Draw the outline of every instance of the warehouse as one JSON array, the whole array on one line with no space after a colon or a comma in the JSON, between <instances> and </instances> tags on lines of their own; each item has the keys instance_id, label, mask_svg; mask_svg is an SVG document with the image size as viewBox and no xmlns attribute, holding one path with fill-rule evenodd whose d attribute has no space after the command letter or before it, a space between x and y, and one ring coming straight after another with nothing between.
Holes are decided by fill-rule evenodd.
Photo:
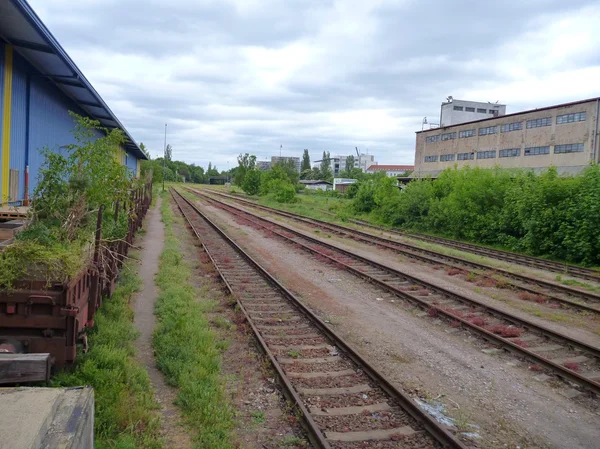
<instances>
[{"instance_id":1,"label":"warehouse","mask_svg":"<svg viewBox=\"0 0 600 449\"><path fill-rule=\"evenodd\" d=\"M591 163L599 163L598 138L598 116L600 105L600 97L585 100L463 123L457 125L420 131L416 132L415 171L413 176L418 177L430 176L435 177L446 168L467 165L488 168L499 166L506 168L525 168L540 171L550 166L556 166L560 174L575 174L580 172Z\"/></svg>"},{"instance_id":2,"label":"warehouse","mask_svg":"<svg viewBox=\"0 0 600 449\"><path fill-rule=\"evenodd\" d=\"M98 120L106 129L118 128L124 132L126 140L121 152L122 161L134 176L139 174L139 161L147 158L133 139L25 0L8 0L0 2L0 115L2 119L0 130L1 154L0 163L0 206L27 205L36 186L39 171L44 161L40 151L45 147L58 152L75 142L72 132L74 123L69 111Z\"/></svg>"}]
</instances>

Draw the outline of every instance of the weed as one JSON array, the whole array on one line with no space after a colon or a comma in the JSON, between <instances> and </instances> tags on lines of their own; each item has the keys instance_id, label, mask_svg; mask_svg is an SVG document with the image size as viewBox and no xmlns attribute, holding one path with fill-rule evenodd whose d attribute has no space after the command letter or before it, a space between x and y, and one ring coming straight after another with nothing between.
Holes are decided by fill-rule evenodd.
<instances>
[{"instance_id":1,"label":"weed","mask_svg":"<svg viewBox=\"0 0 600 449\"><path fill-rule=\"evenodd\" d=\"M427 312L428 316L433 318L437 317L439 313L439 309L437 307L431 306L430 306Z\"/></svg>"},{"instance_id":2,"label":"weed","mask_svg":"<svg viewBox=\"0 0 600 449\"><path fill-rule=\"evenodd\" d=\"M454 320L450 322L451 327L456 328L460 326L461 324L461 322L457 320Z\"/></svg>"},{"instance_id":3,"label":"weed","mask_svg":"<svg viewBox=\"0 0 600 449\"><path fill-rule=\"evenodd\" d=\"M533 364L529 366L529 370L535 372L541 372L543 371L543 367L539 365L535 364Z\"/></svg>"},{"instance_id":4,"label":"weed","mask_svg":"<svg viewBox=\"0 0 600 449\"><path fill-rule=\"evenodd\" d=\"M494 325L486 326L486 330L495 334L500 335L505 338L510 338L519 337L523 331L519 328L509 326L500 324L502 325Z\"/></svg>"},{"instance_id":5,"label":"weed","mask_svg":"<svg viewBox=\"0 0 600 449\"><path fill-rule=\"evenodd\" d=\"M288 355L293 358L298 358L300 356L300 352L296 350L291 350L287 352L287 356Z\"/></svg>"},{"instance_id":6,"label":"weed","mask_svg":"<svg viewBox=\"0 0 600 449\"><path fill-rule=\"evenodd\" d=\"M308 446L307 445L306 441L298 437L294 436L285 436L280 442L280 447L285 448L305 448Z\"/></svg>"},{"instance_id":7,"label":"weed","mask_svg":"<svg viewBox=\"0 0 600 449\"><path fill-rule=\"evenodd\" d=\"M221 316L218 316L213 319L213 324L218 328L229 330L233 327L233 324L227 319Z\"/></svg>"},{"instance_id":8,"label":"weed","mask_svg":"<svg viewBox=\"0 0 600 449\"><path fill-rule=\"evenodd\" d=\"M523 348L527 348L528 346L528 344L520 339L519 338L515 338L517 339L512 340L512 342L519 346Z\"/></svg>"},{"instance_id":9,"label":"weed","mask_svg":"<svg viewBox=\"0 0 600 449\"><path fill-rule=\"evenodd\" d=\"M470 270L467 274L467 281L470 282L474 282L477 278L477 274L471 271Z\"/></svg>"},{"instance_id":10,"label":"weed","mask_svg":"<svg viewBox=\"0 0 600 449\"><path fill-rule=\"evenodd\" d=\"M463 270L456 268L450 268L446 270L447 275L452 276L463 274Z\"/></svg>"},{"instance_id":11,"label":"weed","mask_svg":"<svg viewBox=\"0 0 600 449\"><path fill-rule=\"evenodd\" d=\"M260 411L254 411L250 413L254 424L263 424L265 421L265 416L264 412Z\"/></svg>"},{"instance_id":12,"label":"weed","mask_svg":"<svg viewBox=\"0 0 600 449\"><path fill-rule=\"evenodd\" d=\"M471 323L477 326L485 326L486 322L484 318L482 317L476 316L470 320Z\"/></svg>"}]
</instances>

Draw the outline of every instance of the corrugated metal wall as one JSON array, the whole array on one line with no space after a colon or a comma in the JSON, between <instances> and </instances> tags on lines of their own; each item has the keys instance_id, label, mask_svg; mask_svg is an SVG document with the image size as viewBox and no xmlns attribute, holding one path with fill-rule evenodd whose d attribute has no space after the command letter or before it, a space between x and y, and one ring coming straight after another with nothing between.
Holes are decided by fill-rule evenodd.
<instances>
[{"instance_id":1,"label":"corrugated metal wall","mask_svg":"<svg viewBox=\"0 0 600 449\"><path fill-rule=\"evenodd\" d=\"M2 126L1 126L3 114L3 101L2 101L4 94L4 73L5 45L2 43L0 43L0 143L2 142ZM1 153L2 152L1 143L0 145L0 203L2 198L2 173L3 171Z\"/></svg>"},{"instance_id":2,"label":"corrugated metal wall","mask_svg":"<svg viewBox=\"0 0 600 449\"><path fill-rule=\"evenodd\" d=\"M18 171L18 198L11 198L12 201L24 200L25 186L26 146L27 116L27 86L30 68L28 63L16 53L14 53L13 60L12 103L11 122L10 163L10 168Z\"/></svg>"}]
</instances>

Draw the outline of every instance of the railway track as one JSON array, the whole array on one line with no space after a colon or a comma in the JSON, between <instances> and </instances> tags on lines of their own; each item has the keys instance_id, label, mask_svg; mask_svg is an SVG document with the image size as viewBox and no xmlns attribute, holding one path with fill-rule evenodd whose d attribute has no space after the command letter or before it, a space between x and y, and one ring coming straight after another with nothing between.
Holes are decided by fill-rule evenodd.
<instances>
[{"instance_id":1,"label":"railway track","mask_svg":"<svg viewBox=\"0 0 600 449\"><path fill-rule=\"evenodd\" d=\"M428 242L435 243L454 248L467 252L510 262L530 267L534 267L564 275L568 274L574 277L600 283L600 270L578 266L551 260L483 246L451 239L419 233L412 233L392 228L374 225L364 220L356 219L349 219L349 222L368 228L387 232ZM237 200L246 201L252 204L256 204L240 196L231 196ZM214 191L218 195L224 195L223 193Z\"/></svg>"},{"instance_id":2,"label":"railway track","mask_svg":"<svg viewBox=\"0 0 600 449\"><path fill-rule=\"evenodd\" d=\"M495 345L524 357L533 363L530 368L534 371L548 371L596 395L600 392L600 348L569 337L481 302L474 300L353 253L330 243L324 242L312 236L209 197L203 196L204 200L238 217L242 222L263 230L294 245L315 255L322 261L343 269L367 281L392 295L407 300L423 309L429 316L442 318L453 327L461 327L472 331Z\"/></svg>"},{"instance_id":3,"label":"railway track","mask_svg":"<svg viewBox=\"0 0 600 449\"><path fill-rule=\"evenodd\" d=\"M501 283L522 294L518 298L552 306L558 305L585 312L600 315L600 295L551 282L542 280L489 265L475 262L460 257L448 255L407 243L386 238L368 233L352 228L267 207L245 200L218 193L222 197L231 199L254 208L278 215L358 241L396 252L405 256L433 265L445 265L462 271L466 268L480 270L480 275L486 278L488 282L497 283L490 273L502 276L508 280ZM186 189L194 193L203 194L193 189ZM565 296L556 296L556 292Z\"/></svg>"},{"instance_id":4,"label":"railway track","mask_svg":"<svg viewBox=\"0 0 600 449\"><path fill-rule=\"evenodd\" d=\"M389 448L446 448L467 449L463 444L414 403L410 397L398 390L362 358L292 294L236 244L192 203L172 189L172 197L196 235L230 293L235 296L241 309L263 350L271 361L286 395L299 410L313 446L320 449Z\"/></svg>"}]
</instances>

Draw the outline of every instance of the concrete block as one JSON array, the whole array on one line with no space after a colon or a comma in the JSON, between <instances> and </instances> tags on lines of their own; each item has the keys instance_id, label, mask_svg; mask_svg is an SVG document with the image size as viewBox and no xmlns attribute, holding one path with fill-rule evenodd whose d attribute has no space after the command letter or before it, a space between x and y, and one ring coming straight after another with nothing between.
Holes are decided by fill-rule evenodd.
<instances>
[{"instance_id":1,"label":"concrete block","mask_svg":"<svg viewBox=\"0 0 600 449\"><path fill-rule=\"evenodd\" d=\"M94 407L93 389L89 387L80 387L63 389L43 388L10 388L0 389L0 449L35 449L50 448L73 449L93 449Z\"/></svg>"}]
</instances>

